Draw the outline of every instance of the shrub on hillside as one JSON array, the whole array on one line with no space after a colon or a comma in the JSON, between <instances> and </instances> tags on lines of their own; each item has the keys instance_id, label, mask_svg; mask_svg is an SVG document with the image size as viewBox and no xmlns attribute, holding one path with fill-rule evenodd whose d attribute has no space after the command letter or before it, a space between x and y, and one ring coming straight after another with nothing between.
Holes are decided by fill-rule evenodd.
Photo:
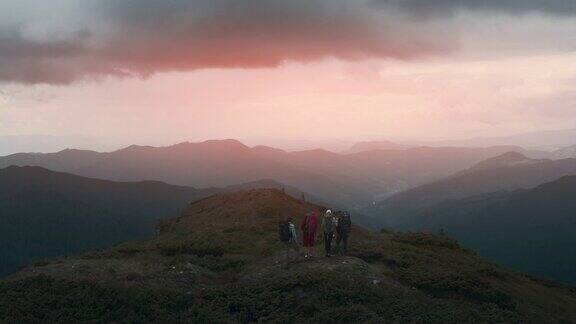
<instances>
[{"instance_id":1,"label":"shrub on hillside","mask_svg":"<svg viewBox=\"0 0 576 324\"><path fill-rule=\"evenodd\" d=\"M447 248L456 250L461 248L457 241L450 237L444 235L440 236L426 233L396 233L392 236L392 240L397 242L420 246L430 246Z\"/></svg>"}]
</instances>

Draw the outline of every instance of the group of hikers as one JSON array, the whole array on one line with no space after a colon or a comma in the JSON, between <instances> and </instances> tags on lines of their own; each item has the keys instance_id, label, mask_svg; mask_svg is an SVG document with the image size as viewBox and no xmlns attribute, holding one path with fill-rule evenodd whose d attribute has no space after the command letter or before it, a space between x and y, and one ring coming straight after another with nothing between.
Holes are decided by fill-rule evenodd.
<instances>
[{"instance_id":1,"label":"group of hikers","mask_svg":"<svg viewBox=\"0 0 576 324\"><path fill-rule=\"evenodd\" d=\"M299 229L302 233L302 245L305 249L305 258L309 258L313 256L313 249L315 245L317 235L321 235L324 243L326 257L332 256L332 242L336 237L336 250L344 255L347 251L348 241L352 226L350 214L346 211L335 211L327 210L321 218L320 223L320 229L318 232L318 214L314 211L307 213L299 225ZM279 232L280 240L287 245L288 251L292 250L299 251L299 243L296 225L294 223L292 217L279 224Z\"/></svg>"}]
</instances>

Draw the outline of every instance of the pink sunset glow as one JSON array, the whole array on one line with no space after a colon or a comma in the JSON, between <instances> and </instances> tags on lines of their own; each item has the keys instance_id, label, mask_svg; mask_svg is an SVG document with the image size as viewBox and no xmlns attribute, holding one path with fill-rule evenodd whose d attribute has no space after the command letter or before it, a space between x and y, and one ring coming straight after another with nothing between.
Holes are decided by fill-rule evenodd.
<instances>
[{"instance_id":1,"label":"pink sunset glow","mask_svg":"<svg viewBox=\"0 0 576 324\"><path fill-rule=\"evenodd\" d=\"M507 7L492 2L483 7L448 1L438 2L438 8L391 4L386 1L335 2L329 6L321 1L265 2L254 1L243 7L228 1L197 1L193 5L177 1L165 5L152 1L141 3L130 1L87 5L71 0L54 3L45 20L37 21L25 3L9 1L2 5L17 13L3 18L0 51L0 134L7 136L51 135L62 138L62 146L76 145L84 148L111 149L134 143L159 145L216 138L236 138L253 145L261 143L289 147L291 142L343 143L365 140L426 141L507 135L524 132L575 127L576 49L576 25L571 11L560 13L562 6L552 3L548 6L511 4Z\"/></svg>"}]
</instances>

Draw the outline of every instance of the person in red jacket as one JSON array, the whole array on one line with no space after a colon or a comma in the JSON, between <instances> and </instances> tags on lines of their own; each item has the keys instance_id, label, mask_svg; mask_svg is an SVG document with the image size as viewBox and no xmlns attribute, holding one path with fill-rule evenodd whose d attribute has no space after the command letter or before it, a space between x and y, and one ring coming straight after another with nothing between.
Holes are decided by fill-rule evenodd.
<instances>
[{"instance_id":1,"label":"person in red jacket","mask_svg":"<svg viewBox=\"0 0 576 324\"><path fill-rule=\"evenodd\" d=\"M307 214L301 222L300 225L300 229L302 230L303 246L306 250L306 254L305 257L308 258L312 256L312 252L315 242L316 233L317 229L317 215L314 211Z\"/></svg>"}]
</instances>

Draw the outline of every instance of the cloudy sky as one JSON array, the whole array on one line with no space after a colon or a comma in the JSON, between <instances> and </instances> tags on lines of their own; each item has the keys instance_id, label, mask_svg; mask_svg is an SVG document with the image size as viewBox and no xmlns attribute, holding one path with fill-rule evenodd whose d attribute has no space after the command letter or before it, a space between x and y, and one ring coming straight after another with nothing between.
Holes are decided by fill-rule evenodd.
<instances>
[{"instance_id":1,"label":"cloudy sky","mask_svg":"<svg viewBox=\"0 0 576 324\"><path fill-rule=\"evenodd\" d=\"M0 136L48 135L75 142L78 146L121 145L130 143L159 144L215 138L237 138L251 143L280 144L292 141L419 140L454 139L576 127L576 0L127 0L0 0Z\"/></svg>"}]
</instances>

